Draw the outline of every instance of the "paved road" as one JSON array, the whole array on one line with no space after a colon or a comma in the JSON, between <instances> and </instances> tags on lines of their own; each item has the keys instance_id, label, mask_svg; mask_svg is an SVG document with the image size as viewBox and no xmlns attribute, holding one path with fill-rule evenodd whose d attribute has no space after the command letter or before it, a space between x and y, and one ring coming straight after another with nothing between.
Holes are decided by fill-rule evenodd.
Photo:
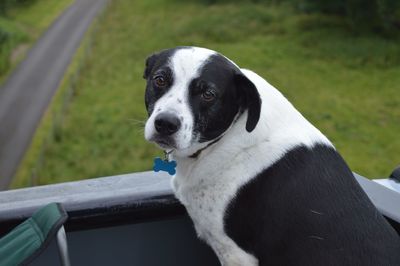
<instances>
[{"instance_id":1,"label":"paved road","mask_svg":"<svg viewBox=\"0 0 400 266\"><path fill-rule=\"evenodd\" d=\"M29 144L37 126L60 82L68 65L89 25L98 12L105 6L107 0L76 0L50 27L29 52L26 58L12 74L0 90L0 191L8 187L17 168Z\"/></svg>"}]
</instances>

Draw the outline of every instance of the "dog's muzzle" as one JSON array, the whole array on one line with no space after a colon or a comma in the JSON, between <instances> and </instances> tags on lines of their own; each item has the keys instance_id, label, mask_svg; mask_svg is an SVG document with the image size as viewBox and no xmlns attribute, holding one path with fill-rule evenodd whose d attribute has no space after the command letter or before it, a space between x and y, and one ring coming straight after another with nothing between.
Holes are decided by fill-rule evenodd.
<instances>
[{"instance_id":1,"label":"dog's muzzle","mask_svg":"<svg viewBox=\"0 0 400 266\"><path fill-rule=\"evenodd\" d=\"M176 146L176 142L173 135L178 132L181 127L181 123L178 117L174 113L168 112L164 112L157 115L154 120L154 127L156 131L156 135L153 140L162 147L165 148L172 148Z\"/></svg>"}]
</instances>

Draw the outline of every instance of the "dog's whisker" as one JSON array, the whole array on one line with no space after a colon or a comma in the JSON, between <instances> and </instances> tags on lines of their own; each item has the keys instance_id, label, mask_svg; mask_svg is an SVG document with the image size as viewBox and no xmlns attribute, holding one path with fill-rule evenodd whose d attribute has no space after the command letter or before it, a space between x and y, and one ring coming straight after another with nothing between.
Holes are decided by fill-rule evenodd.
<instances>
[{"instance_id":1,"label":"dog's whisker","mask_svg":"<svg viewBox=\"0 0 400 266\"><path fill-rule=\"evenodd\" d=\"M313 214L323 215L323 213L310 209L310 212L315 213Z\"/></svg>"},{"instance_id":2,"label":"dog's whisker","mask_svg":"<svg viewBox=\"0 0 400 266\"><path fill-rule=\"evenodd\" d=\"M145 120L141 120L132 118L128 119L126 119L129 123L133 125L137 125L143 127L145 126L146 122Z\"/></svg>"},{"instance_id":3,"label":"dog's whisker","mask_svg":"<svg viewBox=\"0 0 400 266\"><path fill-rule=\"evenodd\" d=\"M324 238L322 237L317 236L313 235L309 235L311 236L307 236L310 238L320 240L324 240Z\"/></svg>"}]
</instances>

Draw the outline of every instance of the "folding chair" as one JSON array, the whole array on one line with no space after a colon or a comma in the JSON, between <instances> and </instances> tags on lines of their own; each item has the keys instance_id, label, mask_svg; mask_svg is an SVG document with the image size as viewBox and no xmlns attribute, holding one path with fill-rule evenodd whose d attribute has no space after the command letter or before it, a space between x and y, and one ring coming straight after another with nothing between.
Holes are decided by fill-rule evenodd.
<instances>
[{"instance_id":1,"label":"folding chair","mask_svg":"<svg viewBox=\"0 0 400 266\"><path fill-rule=\"evenodd\" d=\"M66 236L63 225L68 217L66 212L60 203L51 203L40 209L33 214L32 217L23 222L6 235L0 239L0 266L26 265L33 261L37 257L47 248L53 238L56 237L61 263L64 266L70 266Z\"/></svg>"}]
</instances>

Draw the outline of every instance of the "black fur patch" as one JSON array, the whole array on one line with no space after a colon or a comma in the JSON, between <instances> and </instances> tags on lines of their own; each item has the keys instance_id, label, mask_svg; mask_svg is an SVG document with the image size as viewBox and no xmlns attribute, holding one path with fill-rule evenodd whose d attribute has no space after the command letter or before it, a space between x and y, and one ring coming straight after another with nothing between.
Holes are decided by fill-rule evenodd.
<instances>
[{"instance_id":1,"label":"black fur patch","mask_svg":"<svg viewBox=\"0 0 400 266\"><path fill-rule=\"evenodd\" d=\"M236 198L230 203L225 216L225 229L227 234L243 249L258 258L260 265L396 265L400 265L400 240L398 235L372 204L355 179L340 155L332 148L322 145L318 145L311 149L301 146L294 148L276 163L259 174L239 191Z\"/></svg>"},{"instance_id":2,"label":"black fur patch","mask_svg":"<svg viewBox=\"0 0 400 266\"><path fill-rule=\"evenodd\" d=\"M249 132L253 130L259 120L261 105L260 97L254 84L245 77L236 66L219 54L212 56L202 68L200 75L191 82L189 89L190 94L189 99L195 120L195 124L194 132L200 135L200 142L203 142L215 139L228 129L234 121L235 117L247 109L249 110L248 121L246 127ZM209 102L204 101L201 95L207 90L212 90L216 96L214 100Z\"/></svg>"},{"instance_id":3,"label":"black fur patch","mask_svg":"<svg viewBox=\"0 0 400 266\"><path fill-rule=\"evenodd\" d=\"M200 142L203 142L215 139L228 129L235 117L239 112L241 108L234 77L236 67L220 55L213 55L202 68L199 77L194 79L189 86L189 101L194 117L194 133L200 135ZM208 90L212 90L215 95L215 99L207 102L202 98L202 94Z\"/></svg>"},{"instance_id":4,"label":"black fur patch","mask_svg":"<svg viewBox=\"0 0 400 266\"><path fill-rule=\"evenodd\" d=\"M168 61L171 56L179 49L183 49L183 47L179 47L179 48L164 50L154 54L150 55L146 60L145 68L143 78L147 80L145 95L145 103L148 113L149 117L153 111L155 102L165 94L173 84L173 76L171 70L168 66ZM158 73L164 76L168 83L168 85L165 89L161 90L154 87L151 79Z\"/></svg>"}]
</instances>

